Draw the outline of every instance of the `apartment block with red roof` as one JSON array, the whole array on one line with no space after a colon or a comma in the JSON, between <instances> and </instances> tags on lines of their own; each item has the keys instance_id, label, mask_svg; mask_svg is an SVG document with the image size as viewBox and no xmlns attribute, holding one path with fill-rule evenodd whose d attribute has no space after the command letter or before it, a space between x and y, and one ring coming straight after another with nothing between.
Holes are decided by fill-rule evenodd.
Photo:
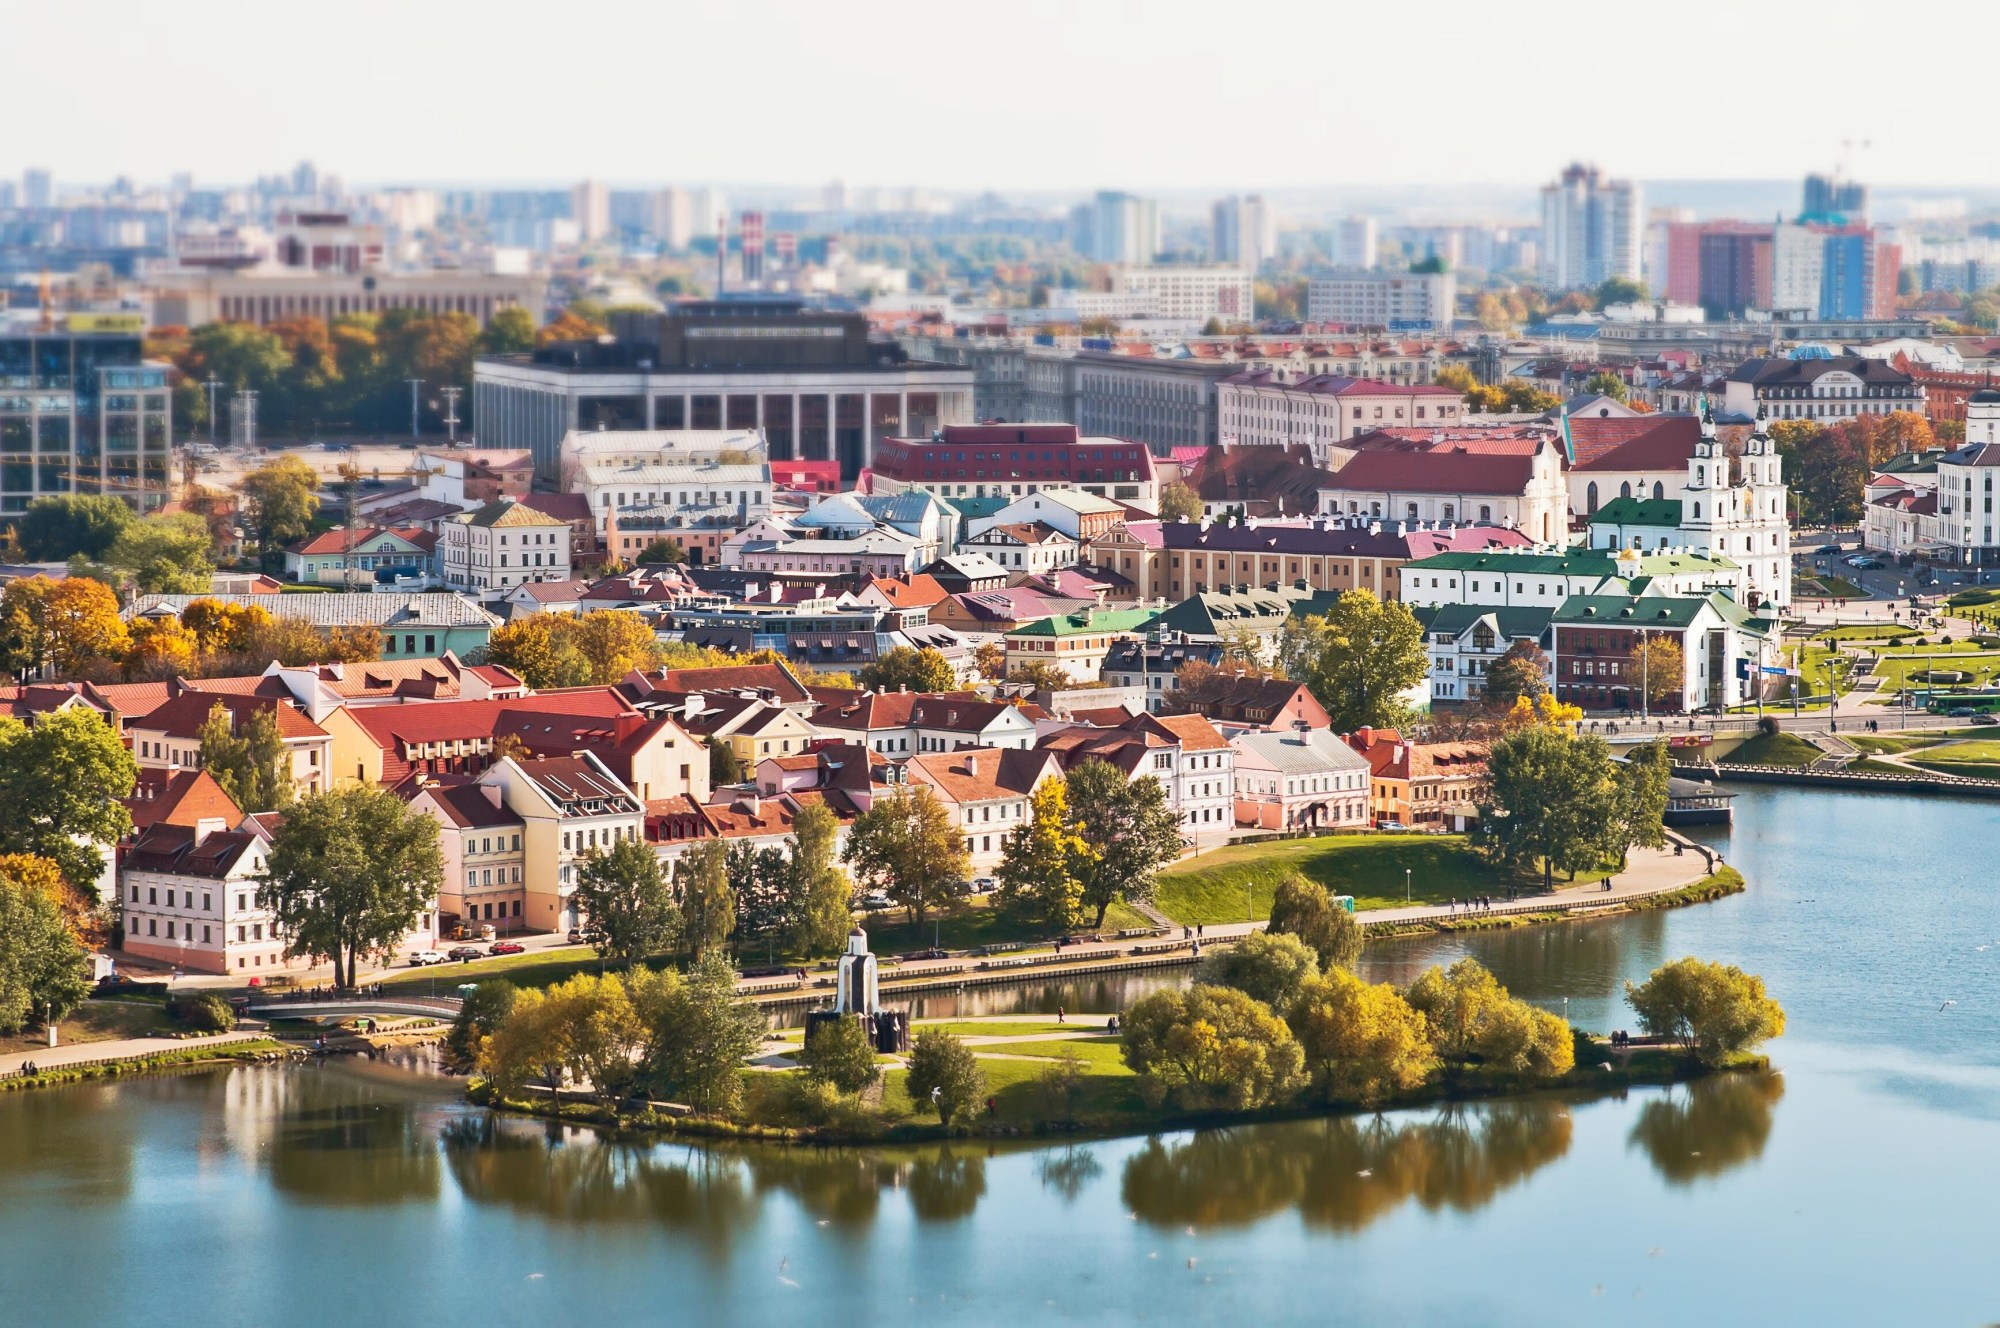
<instances>
[{"instance_id":1,"label":"apartment block with red roof","mask_svg":"<svg viewBox=\"0 0 2000 1328\"><path fill-rule=\"evenodd\" d=\"M1478 819L1477 794L1487 766L1487 746L1483 743L1411 743L1395 730L1360 728L1343 739L1369 762L1372 824L1461 833L1471 829Z\"/></svg>"},{"instance_id":2,"label":"apartment block with red roof","mask_svg":"<svg viewBox=\"0 0 2000 1328\"><path fill-rule=\"evenodd\" d=\"M273 714L281 740L290 755L290 769L296 791L303 796L333 787L334 735L289 702L275 697L188 690L127 725L128 743L140 767L170 771L200 769L201 730L215 708L221 707L234 733L241 735L256 714Z\"/></svg>"},{"instance_id":3,"label":"apartment block with red roof","mask_svg":"<svg viewBox=\"0 0 2000 1328\"><path fill-rule=\"evenodd\" d=\"M438 822L440 850L444 861L443 880L437 903L441 933L450 938L460 926L475 934L489 924L499 936L527 928L525 821L506 803L505 790L498 782L479 782L464 776L422 776L410 806Z\"/></svg>"},{"instance_id":4,"label":"apartment block with red roof","mask_svg":"<svg viewBox=\"0 0 2000 1328\"><path fill-rule=\"evenodd\" d=\"M886 438L877 445L870 473L870 490L876 493L897 493L914 488L945 497L1020 497L1053 488L1074 488L1105 498L1157 511L1158 477L1147 445L1126 438L1086 437L1074 424L983 424L946 426L928 438Z\"/></svg>"},{"instance_id":5,"label":"apartment block with red roof","mask_svg":"<svg viewBox=\"0 0 2000 1328\"><path fill-rule=\"evenodd\" d=\"M1046 780L1060 776L1061 768L1054 753L1028 750L1000 750L987 748L933 753L912 757L906 768L910 783L930 786L962 831L975 871L998 864L1007 834L1027 819L1030 795Z\"/></svg>"},{"instance_id":6,"label":"apartment block with red roof","mask_svg":"<svg viewBox=\"0 0 2000 1328\"><path fill-rule=\"evenodd\" d=\"M501 804L522 824L523 925L530 931L565 931L581 924L574 898L578 863L592 853L608 850L625 839L644 839L645 803L590 752L571 757L503 757L480 776L477 784L500 789Z\"/></svg>"}]
</instances>

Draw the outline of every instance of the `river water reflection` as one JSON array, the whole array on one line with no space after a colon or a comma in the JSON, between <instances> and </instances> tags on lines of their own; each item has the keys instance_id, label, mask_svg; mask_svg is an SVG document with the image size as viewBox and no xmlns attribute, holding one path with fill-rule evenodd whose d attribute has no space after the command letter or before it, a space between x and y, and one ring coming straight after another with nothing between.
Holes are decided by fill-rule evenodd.
<instances>
[{"instance_id":1,"label":"river water reflection","mask_svg":"<svg viewBox=\"0 0 2000 1328\"><path fill-rule=\"evenodd\" d=\"M1743 796L1731 856L1753 882L1749 894L1708 906L1614 920L1371 948L1372 976L1405 978L1427 964L1476 953L1519 993L1597 1028L1622 1023L1621 983L1682 952L1730 960L1764 973L1792 1020L1772 1056L1783 1072L1600 1097L1566 1095L1132 1139L880 1150L695 1147L496 1118L463 1106L450 1084L376 1063L195 1072L0 1098L0 1323L355 1323L753 1323L864 1316L981 1322L1652 1323L1971 1323L1995 1318L2000 1282L1986 1273L1986 1194L2000 1156L2000 903L1975 845L1994 841L2000 807L1759 789ZM985 1011L1126 1002L1148 983L968 994Z\"/></svg>"}]
</instances>

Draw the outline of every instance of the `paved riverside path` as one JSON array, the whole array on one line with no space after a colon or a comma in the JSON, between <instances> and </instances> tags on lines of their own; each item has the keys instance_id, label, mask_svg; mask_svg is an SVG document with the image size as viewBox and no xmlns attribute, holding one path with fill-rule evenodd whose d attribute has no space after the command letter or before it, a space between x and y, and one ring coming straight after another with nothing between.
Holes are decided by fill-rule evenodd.
<instances>
[{"instance_id":1,"label":"paved riverside path","mask_svg":"<svg viewBox=\"0 0 2000 1328\"><path fill-rule=\"evenodd\" d=\"M1671 847L1663 850L1634 849L1626 870L1617 874L1608 892L1600 883L1562 887L1551 893L1519 895L1509 902L1496 898L1493 913L1553 911L1579 907L1599 907L1668 893L1703 879L1710 871L1706 857L1693 847L1676 856ZM1016 972L1022 981L1079 975L1102 963L1132 958L1135 949L1181 940L1178 924L1166 935L1080 943L1067 948L1075 958L1020 967ZM979 959L961 955L939 960L920 960L882 966L880 980L884 986L978 972ZM1449 921L1473 915L1463 907L1455 910L1449 905L1417 905L1410 907L1361 911L1355 917L1364 925L1375 923ZM820 973L814 975L826 985L800 985L788 978L747 980L739 986L747 994L796 999L801 995L832 997L831 979ZM1261 922L1211 923L1201 928L1201 942L1229 941L1266 928ZM1004 960L1015 956L1002 953L991 958Z\"/></svg>"},{"instance_id":2,"label":"paved riverside path","mask_svg":"<svg viewBox=\"0 0 2000 1328\"><path fill-rule=\"evenodd\" d=\"M31 1062L41 1069L55 1069L79 1063L118 1059L123 1060L263 1040L267 1035L261 1032L219 1034L185 1038L154 1037L81 1042L27 1051L0 1054L0 1076L10 1075Z\"/></svg>"}]
</instances>

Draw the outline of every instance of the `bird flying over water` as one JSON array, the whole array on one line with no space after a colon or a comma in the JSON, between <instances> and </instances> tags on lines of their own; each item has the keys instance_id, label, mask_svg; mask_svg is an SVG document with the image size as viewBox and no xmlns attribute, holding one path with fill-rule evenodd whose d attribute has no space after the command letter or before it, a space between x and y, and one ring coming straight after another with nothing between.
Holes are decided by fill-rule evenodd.
<instances>
[{"instance_id":1,"label":"bird flying over water","mask_svg":"<svg viewBox=\"0 0 2000 1328\"><path fill-rule=\"evenodd\" d=\"M1947 1007L1957 1004L1956 999L1945 999L1938 1009L1941 1014Z\"/></svg>"}]
</instances>

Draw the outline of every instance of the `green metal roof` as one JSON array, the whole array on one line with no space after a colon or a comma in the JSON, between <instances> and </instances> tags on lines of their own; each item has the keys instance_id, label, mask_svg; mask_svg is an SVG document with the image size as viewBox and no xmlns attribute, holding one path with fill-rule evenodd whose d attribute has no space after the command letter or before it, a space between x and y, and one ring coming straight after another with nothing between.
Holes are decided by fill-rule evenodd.
<instances>
[{"instance_id":1,"label":"green metal roof","mask_svg":"<svg viewBox=\"0 0 2000 1328\"><path fill-rule=\"evenodd\" d=\"M1621 496L1608 502L1589 517L1589 525L1606 524L1657 526L1678 528L1682 522L1683 503L1677 499L1638 499Z\"/></svg>"},{"instance_id":2,"label":"green metal roof","mask_svg":"<svg viewBox=\"0 0 2000 1328\"><path fill-rule=\"evenodd\" d=\"M1457 604L1449 604L1414 611L1426 634L1443 633L1456 637L1462 635L1481 620L1492 620L1497 636L1510 641L1539 638L1548 625L1554 611L1548 608L1520 607L1498 607Z\"/></svg>"},{"instance_id":3,"label":"green metal roof","mask_svg":"<svg viewBox=\"0 0 2000 1328\"><path fill-rule=\"evenodd\" d=\"M1101 610L1056 616L1020 626L1004 634L1007 638L1022 637L1059 637L1091 633L1121 633L1143 631L1160 616L1159 611L1148 609Z\"/></svg>"},{"instance_id":4,"label":"green metal roof","mask_svg":"<svg viewBox=\"0 0 2000 1328\"><path fill-rule=\"evenodd\" d=\"M1580 551L1561 554L1513 553L1498 551L1483 553L1442 553L1403 564L1403 570L1434 570L1553 576L1604 577L1634 573L1658 577L1680 573L1736 570L1737 564L1730 560L1681 551L1664 551L1621 562L1612 551Z\"/></svg>"},{"instance_id":5,"label":"green metal roof","mask_svg":"<svg viewBox=\"0 0 2000 1328\"><path fill-rule=\"evenodd\" d=\"M1636 628L1645 627L1687 629L1705 608L1713 609L1722 619L1743 630L1767 632L1769 621L1758 618L1729 597L1718 593L1705 596L1669 595L1579 595L1568 597L1552 616L1557 625L1596 625Z\"/></svg>"}]
</instances>

